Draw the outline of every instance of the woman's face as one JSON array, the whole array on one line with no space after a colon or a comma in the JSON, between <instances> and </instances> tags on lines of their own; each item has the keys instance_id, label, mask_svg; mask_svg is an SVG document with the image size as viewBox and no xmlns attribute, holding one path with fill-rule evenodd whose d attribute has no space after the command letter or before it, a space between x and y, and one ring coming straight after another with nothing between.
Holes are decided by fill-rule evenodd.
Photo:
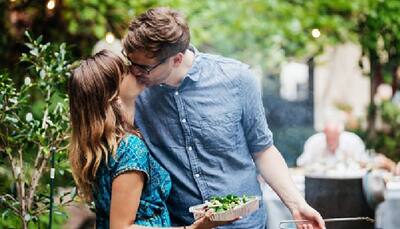
<instances>
[{"instance_id":1,"label":"woman's face","mask_svg":"<svg viewBox=\"0 0 400 229\"><path fill-rule=\"evenodd\" d=\"M124 75L119 90L119 94L120 98L124 101L127 101L135 99L144 89L145 88L144 84L139 83L136 78L132 73L127 73L129 74Z\"/></svg>"}]
</instances>

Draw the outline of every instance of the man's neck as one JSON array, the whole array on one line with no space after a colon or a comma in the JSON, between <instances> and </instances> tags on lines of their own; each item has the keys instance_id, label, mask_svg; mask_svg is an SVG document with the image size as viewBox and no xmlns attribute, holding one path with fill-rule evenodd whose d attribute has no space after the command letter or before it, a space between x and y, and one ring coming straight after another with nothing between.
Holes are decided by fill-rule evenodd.
<instances>
[{"instance_id":1,"label":"man's neck","mask_svg":"<svg viewBox=\"0 0 400 229\"><path fill-rule=\"evenodd\" d=\"M192 51L188 49L185 53L183 58L182 62L179 67L174 70L170 73L171 75L170 80L166 82L166 84L171 86L178 87L181 83L191 68L193 64L195 55L194 55L193 51Z\"/></svg>"}]
</instances>

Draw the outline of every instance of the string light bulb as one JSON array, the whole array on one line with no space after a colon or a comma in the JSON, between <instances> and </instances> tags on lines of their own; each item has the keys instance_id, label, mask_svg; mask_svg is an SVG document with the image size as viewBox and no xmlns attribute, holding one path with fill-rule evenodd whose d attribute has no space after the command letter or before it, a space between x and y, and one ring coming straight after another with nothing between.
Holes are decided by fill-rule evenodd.
<instances>
[{"instance_id":1,"label":"string light bulb","mask_svg":"<svg viewBox=\"0 0 400 229\"><path fill-rule=\"evenodd\" d=\"M311 32L311 35L315 38L319 38L321 34L320 30L315 28L315 30L314 28Z\"/></svg>"},{"instance_id":2,"label":"string light bulb","mask_svg":"<svg viewBox=\"0 0 400 229\"><path fill-rule=\"evenodd\" d=\"M56 0L49 0L46 6L48 8L46 9L53 10L54 9L56 4L55 1Z\"/></svg>"},{"instance_id":3,"label":"string light bulb","mask_svg":"<svg viewBox=\"0 0 400 229\"><path fill-rule=\"evenodd\" d=\"M114 42L115 38L116 37L112 34L114 33L108 32L107 31L106 36L105 38L106 42L110 44Z\"/></svg>"}]
</instances>

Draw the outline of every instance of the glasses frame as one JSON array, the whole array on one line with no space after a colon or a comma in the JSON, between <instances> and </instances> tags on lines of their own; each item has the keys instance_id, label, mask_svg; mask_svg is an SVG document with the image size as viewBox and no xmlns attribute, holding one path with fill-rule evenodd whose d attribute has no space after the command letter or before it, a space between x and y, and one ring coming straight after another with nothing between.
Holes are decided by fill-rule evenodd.
<instances>
[{"instance_id":1,"label":"glasses frame","mask_svg":"<svg viewBox=\"0 0 400 229\"><path fill-rule=\"evenodd\" d=\"M150 74L150 72L162 64L166 62L166 60L170 58L172 56L164 58L158 63L154 65L143 65L135 63L130 59L124 50L121 50L122 55L125 57L128 62L128 66L129 66L132 68L138 69L142 72L149 74Z\"/></svg>"}]
</instances>

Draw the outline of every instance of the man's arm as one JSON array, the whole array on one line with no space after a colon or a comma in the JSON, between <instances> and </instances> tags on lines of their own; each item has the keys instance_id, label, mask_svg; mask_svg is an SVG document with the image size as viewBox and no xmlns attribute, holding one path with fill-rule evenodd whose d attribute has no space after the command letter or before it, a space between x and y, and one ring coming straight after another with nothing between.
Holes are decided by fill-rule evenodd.
<instances>
[{"instance_id":1,"label":"man's arm","mask_svg":"<svg viewBox=\"0 0 400 229\"><path fill-rule=\"evenodd\" d=\"M255 153L253 157L257 167L261 175L278 195L292 213L294 219L303 220L310 220L315 228L326 228L323 220L319 213L308 205L303 197L297 189L291 177L287 166L280 152L276 148L275 146L272 146L259 153Z\"/></svg>"},{"instance_id":2,"label":"man's arm","mask_svg":"<svg viewBox=\"0 0 400 229\"><path fill-rule=\"evenodd\" d=\"M264 179L272 188L279 196L288 208L292 209L296 208L299 203L303 204L305 201L303 197L296 187L291 177L287 166L283 158L280 153L275 146L268 147L264 152L256 153L254 157L256 165L260 173Z\"/></svg>"},{"instance_id":3,"label":"man's arm","mask_svg":"<svg viewBox=\"0 0 400 229\"><path fill-rule=\"evenodd\" d=\"M273 145L272 132L269 130L262 101L261 90L260 85L251 71L247 69L241 69L240 76L240 89L242 101L241 100L242 114L242 125L244 133L249 150L252 154L256 164L263 177L281 198L291 211L294 219L303 219L310 220L316 228L324 228L324 223L319 213L309 206L301 195L296 189L292 180L289 174L287 166L278 150ZM308 227L303 227L308 229L312 228L310 223Z\"/></svg>"}]
</instances>

